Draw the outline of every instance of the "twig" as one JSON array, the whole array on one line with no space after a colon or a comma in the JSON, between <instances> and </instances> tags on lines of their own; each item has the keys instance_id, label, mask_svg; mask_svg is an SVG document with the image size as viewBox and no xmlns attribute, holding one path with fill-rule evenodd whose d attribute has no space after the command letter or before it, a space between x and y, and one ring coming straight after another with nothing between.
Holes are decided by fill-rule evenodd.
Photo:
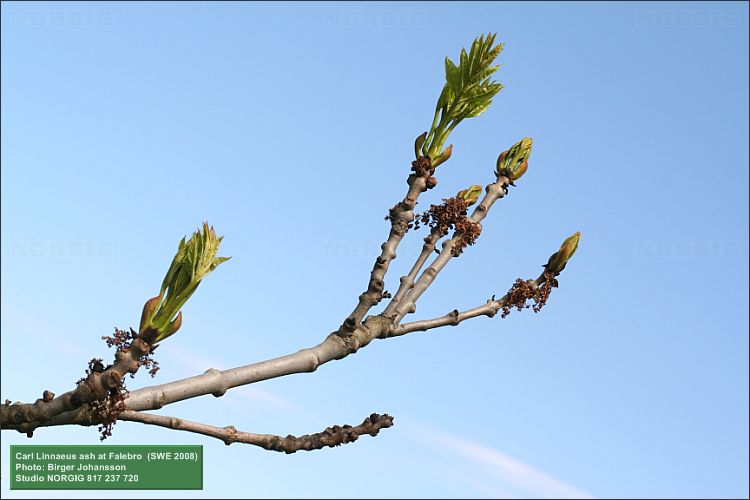
<instances>
[{"instance_id":1,"label":"twig","mask_svg":"<svg viewBox=\"0 0 750 500\"><path fill-rule=\"evenodd\" d=\"M431 264L421 275L414 285L406 294L391 315L394 324L398 324L406 314L416 311L416 302L431 284L439 273L453 257L453 249L460 238L460 234L454 234L452 238L444 242L440 253ZM487 186L485 196L468 219L472 222L478 223L485 218L489 210L496 200L505 196L507 187L510 183L510 179L502 174L498 174L496 182Z\"/></svg>"},{"instance_id":2,"label":"twig","mask_svg":"<svg viewBox=\"0 0 750 500\"><path fill-rule=\"evenodd\" d=\"M424 331L445 326L456 326L465 320L480 316L494 317L499 310L504 309L504 316L511 307L522 307L528 298L535 298L537 307L536 312L547 298L543 293L538 293L539 289L547 282L548 276L544 273L535 280L529 280L525 282L529 292L535 292L533 297L528 294L518 297L512 296L515 285L510 292L499 299L491 298L484 305L460 312L456 309L446 315L436 318L411 322L396 326L388 332L387 337L395 337L418 331Z\"/></svg>"},{"instance_id":3,"label":"twig","mask_svg":"<svg viewBox=\"0 0 750 500\"><path fill-rule=\"evenodd\" d=\"M390 316L394 311L404 296L414 285L414 281L425 263L434 250L437 243L444 234L439 226L432 229L431 234L424 239L424 243L420 254L408 274L400 278L400 284L399 289L381 315L385 316Z\"/></svg>"},{"instance_id":4,"label":"twig","mask_svg":"<svg viewBox=\"0 0 750 500\"><path fill-rule=\"evenodd\" d=\"M20 403L0 405L0 422L3 428L14 428L20 431L30 433L41 424L53 421L57 416L74 411L89 403L106 399L111 389L118 387L125 375L129 373L135 374L141 365L141 358L151 352L151 345L136 337L129 347L119 350L115 354L115 363L106 368L98 362L92 364L92 368L87 377L79 382L76 389L65 393L57 397L49 391L44 391L43 398L38 399L33 403L24 404Z\"/></svg>"},{"instance_id":5,"label":"twig","mask_svg":"<svg viewBox=\"0 0 750 500\"><path fill-rule=\"evenodd\" d=\"M486 304L461 312L455 310L443 316L436 318L411 322L396 326L393 330L388 333L388 337L395 337L418 331L423 331L444 326L455 326L468 319L483 315L492 318L497 312L504 305L506 296L499 300L488 300Z\"/></svg>"},{"instance_id":6,"label":"twig","mask_svg":"<svg viewBox=\"0 0 750 500\"><path fill-rule=\"evenodd\" d=\"M384 278L391 261L396 258L396 249L408 229L408 224L414 220L413 210L417 202L418 196L427 189L427 178L416 172L408 177L409 188L404 200L398 203L391 209L390 214L391 227L388 238L381 246L381 254L377 257L370 276L367 290L360 295L358 304L339 329L337 333L346 335L354 331L370 309L382 300L384 288Z\"/></svg>"},{"instance_id":7,"label":"twig","mask_svg":"<svg viewBox=\"0 0 750 500\"><path fill-rule=\"evenodd\" d=\"M353 427L349 425L327 427L323 432L298 437L291 435L284 437L268 434L258 434L238 431L234 426L219 427L172 417L141 412L126 411L119 415L120 420L137 422L201 434L222 440L225 444L242 443L258 446L268 450L282 452L289 454L302 450L309 451L330 447L334 447L353 442L363 435L377 436L381 429L392 427L394 418L386 414L373 413L359 425Z\"/></svg>"}]
</instances>

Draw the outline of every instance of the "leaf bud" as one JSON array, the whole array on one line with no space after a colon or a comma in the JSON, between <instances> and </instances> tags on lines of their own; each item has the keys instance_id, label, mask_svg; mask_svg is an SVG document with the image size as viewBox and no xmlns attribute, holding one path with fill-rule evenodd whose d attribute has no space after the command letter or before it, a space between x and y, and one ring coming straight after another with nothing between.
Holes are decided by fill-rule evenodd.
<instances>
[{"instance_id":1,"label":"leaf bud","mask_svg":"<svg viewBox=\"0 0 750 500\"><path fill-rule=\"evenodd\" d=\"M547 264L545 265L546 271L554 273L556 275L563 271L567 263L574 254L576 252L580 238L580 231L578 231L565 240L558 251L553 254L549 259Z\"/></svg>"}]
</instances>

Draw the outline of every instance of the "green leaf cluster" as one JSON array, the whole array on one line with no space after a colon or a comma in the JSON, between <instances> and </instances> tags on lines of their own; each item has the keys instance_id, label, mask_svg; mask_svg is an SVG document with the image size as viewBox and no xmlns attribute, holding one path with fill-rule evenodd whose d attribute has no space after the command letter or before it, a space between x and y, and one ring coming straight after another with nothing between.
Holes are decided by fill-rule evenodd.
<instances>
[{"instance_id":1,"label":"green leaf cluster","mask_svg":"<svg viewBox=\"0 0 750 500\"><path fill-rule=\"evenodd\" d=\"M468 188L464 190L458 191L457 197L461 198L465 201L467 206L471 206L477 202L483 190L480 185L473 185Z\"/></svg>"},{"instance_id":2,"label":"green leaf cluster","mask_svg":"<svg viewBox=\"0 0 750 500\"><path fill-rule=\"evenodd\" d=\"M154 343L164 339L176 332L181 323L181 315L177 313L195 291L203 278L222 263L230 259L230 257L217 257L218 250L223 237L217 237L213 227L204 222L201 229L195 232L187 241L183 238L179 244L177 252L162 283L159 295L148 301L144 307L140 328L142 334L146 331L150 331L150 336L154 337Z\"/></svg>"},{"instance_id":3,"label":"green leaf cluster","mask_svg":"<svg viewBox=\"0 0 750 500\"><path fill-rule=\"evenodd\" d=\"M494 45L496 34L491 34L475 39L468 53L462 48L458 66L446 56L445 63L446 82L438 100L432 125L430 130L421 146L422 155L434 159L440 155L447 137L462 120L479 115L489 107L493 98L504 86L491 80L491 75L498 69L499 65L491 66L503 48L503 44Z\"/></svg>"},{"instance_id":4,"label":"green leaf cluster","mask_svg":"<svg viewBox=\"0 0 750 500\"><path fill-rule=\"evenodd\" d=\"M502 152L499 156L496 163L497 170L495 175L507 175L513 181L519 179L526 171L528 167L528 160L532 151L533 141L531 138L525 138L512 146L509 150Z\"/></svg>"}]
</instances>

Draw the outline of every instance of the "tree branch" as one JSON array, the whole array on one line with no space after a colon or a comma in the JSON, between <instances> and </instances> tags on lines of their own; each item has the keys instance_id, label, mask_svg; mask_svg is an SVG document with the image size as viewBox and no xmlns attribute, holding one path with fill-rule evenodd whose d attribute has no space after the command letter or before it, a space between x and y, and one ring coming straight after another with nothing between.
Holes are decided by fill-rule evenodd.
<instances>
[{"instance_id":1,"label":"tree branch","mask_svg":"<svg viewBox=\"0 0 750 500\"><path fill-rule=\"evenodd\" d=\"M30 433L35 428L47 422L53 421L57 416L75 411L88 403L105 399L111 390L116 389L121 383L123 377L128 373L135 374L141 365L141 358L149 354L153 348L147 343L136 337L129 347L120 350L115 353L115 363L106 368L97 360L92 360L87 377L79 382L76 389L65 393L57 397L49 391L44 391L43 398L37 400L33 403L26 404L18 403L12 405L7 402L0 406L0 423L3 428L15 428L21 431Z\"/></svg>"},{"instance_id":2,"label":"tree branch","mask_svg":"<svg viewBox=\"0 0 750 500\"><path fill-rule=\"evenodd\" d=\"M556 285L556 281L547 271L535 281L530 280L526 282L518 280L509 293L499 300L490 300L485 305L459 313L455 311L437 319L418 321L397 326L388 318L381 316L369 316L350 336L342 337L335 332L331 334L321 343L314 347L300 350L296 353L248 365L222 371L213 368L200 375L163 384L141 388L128 394L124 401L125 409L136 412L158 409L175 402L209 394L219 397L231 388L296 373L313 372L321 365L333 360L341 359L367 345L375 338L383 339L439 327L457 324L464 320L481 315L492 317L500 308L521 307L529 297L544 303L551 287ZM87 426L99 424L100 420L87 405L46 418L19 422L10 418L14 407L33 405L8 404L0 406L0 428L29 433L39 427L75 424ZM525 286L516 289L519 282Z\"/></svg>"},{"instance_id":3,"label":"tree branch","mask_svg":"<svg viewBox=\"0 0 750 500\"><path fill-rule=\"evenodd\" d=\"M381 315L389 316L393 313L406 293L414 286L414 281L425 263L434 250L437 243L443 235L441 228L435 227L428 236L424 238L424 243L420 254L408 274L400 278L400 285L398 290Z\"/></svg>"},{"instance_id":4,"label":"tree branch","mask_svg":"<svg viewBox=\"0 0 750 500\"><path fill-rule=\"evenodd\" d=\"M146 387L130 392L124 401L126 410L140 411L158 409L166 405L183 400L209 394L219 397L231 388L296 373L314 372L321 364L345 357L370 343L375 338L384 337L392 322L379 316L369 316L350 336L342 337L335 332L331 334L321 343L314 347L300 350L296 353L244 366L222 371L212 368L200 375L164 384ZM0 405L0 427L29 433L39 427L71 424L92 425L100 423L87 405L80 406L51 416L43 413L43 418L34 418L34 414L24 413L18 411L34 405L16 404ZM14 415L25 415L30 418L19 418Z\"/></svg>"},{"instance_id":5,"label":"tree branch","mask_svg":"<svg viewBox=\"0 0 750 500\"><path fill-rule=\"evenodd\" d=\"M381 254L377 257L370 276L367 290L360 295L358 304L338 330L339 334L348 334L354 331L370 309L381 301L383 297L385 275L391 261L397 257L396 250L408 229L408 225L414 220L413 210L417 202L418 196L427 189L427 177L416 172L408 177L409 188L404 200L396 204L390 211L389 218L391 222L391 227L388 238L381 246Z\"/></svg>"},{"instance_id":6,"label":"tree branch","mask_svg":"<svg viewBox=\"0 0 750 500\"><path fill-rule=\"evenodd\" d=\"M388 338L395 337L418 331L424 331L445 326L456 326L465 320L480 316L494 317L499 310L518 304L508 304L512 294L508 293L499 299L495 300L494 296L483 305L464 311L460 312L456 309L446 315L436 318L411 322L395 326L391 329L387 335ZM536 280L529 280L526 282L530 290L535 290L546 282L546 278L544 274Z\"/></svg>"},{"instance_id":7,"label":"tree branch","mask_svg":"<svg viewBox=\"0 0 750 500\"><path fill-rule=\"evenodd\" d=\"M225 444L242 443L258 446L268 450L282 452L289 454L302 450L308 451L337 446L353 442L363 435L377 436L381 429L392 427L394 418L386 414L373 413L359 425L353 427L349 425L327 427L323 432L298 437L291 435L284 437L268 434L258 434L238 431L234 426L220 427L185 420L178 418L141 412L125 411L118 418L124 421L130 421L201 434L222 440Z\"/></svg>"},{"instance_id":8,"label":"tree branch","mask_svg":"<svg viewBox=\"0 0 750 500\"><path fill-rule=\"evenodd\" d=\"M453 257L452 251L460 237L457 230L451 239L444 242L440 253L431 264L421 275L414 285L406 294L390 316L393 320L394 324L398 324L406 314L416 311L416 302L431 284L439 273ZM506 175L499 174L495 183L488 185L484 197L468 219L472 222L478 223L485 218L495 201L505 196L510 180Z\"/></svg>"}]
</instances>

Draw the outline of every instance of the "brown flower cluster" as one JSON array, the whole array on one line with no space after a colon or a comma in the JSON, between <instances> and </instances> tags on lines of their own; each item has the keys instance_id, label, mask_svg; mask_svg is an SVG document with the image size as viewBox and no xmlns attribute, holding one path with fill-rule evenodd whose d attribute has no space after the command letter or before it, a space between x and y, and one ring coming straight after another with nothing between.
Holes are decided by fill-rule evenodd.
<instances>
[{"instance_id":1,"label":"brown flower cluster","mask_svg":"<svg viewBox=\"0 0 750 500\"><path fill-rule=\"evenodd\" d=\"M455 245L452 250L453 257L460 255L466 246L473 245L480 234L482 228L478 223L471 221L467 218L467 212L468 206L466 200L460 197L452 197L444 200L442 205L431 205L430 209L425 212L415 219L414 227L418 230L421 224L427 225L433 230L437 229L440 235L445 236L451 229L456 229L457 240Z\"/></svg>"},{"instance_id":2,"label":"brown flower cluster","mask_svg":"<svg viewBox=\"0 0 750 500\"><path fill-rule=\"evenodd\" d=\"M101 434L100 440L104 440L112 435L112 430L120 414L126 409L124 401L128 394L125 382L121 379L117 385L109 390L105 399L89 403L91 414L101 422L98 429ZM116 328L112 336L102 336L108 347L115 347L117 352L130 348L133 341L139 336L133 329L127 330L121 330ZM139 364L147 369L153 378L159 370L159 363L152 358L153 351L140 357ZM105 367L101 358L95 358L90 361L85 376L95 372L101 373L110 367ZM82 383L86 378L78 380L78 384ZM132 372L131 379L135 376Z\"/></svg>"},{"instance_id":3,"label":"brown flower cluster","mask_svg":"<svg viewBox=\"0 0 750 500\"><path fill-rule=\"evenodd\" d=\"M118 386L110 389L106 399L89 403L89 407L92 414L101 422L98 427L98 431L101 433L100 440L102 441L111 436L113 427L115 424L119 415L126 409L124 401L128 393L125 383L121 380Z\"/></svg>"},{"instance_id":4,"label":"brown flower cluster","mask_svg":"<svg viewBox=\"0 0 750 500\"><path fill-rule=\"evenodd\" d=\"M466 218L456 221L456 233L458 236L456 243L452 250L452 254L455 258L460 255L465 247L472 245L475 243L481 232L481 227L478 223L471 221Z\"/></svg>"},{"instance_id":5,"label":"brown flower cluster","mask_svg":"<svg viewBox=\"0 0 750 500\"><path fill-rule=\"evenodd\" d=\"M419 156L414 162L413 160L411 169L416 177L422 177L426 179L426 189L433 189L437 184L437 179L434 175L435 169L429 157Z\"/></svg>"},{"instance_id":6,"label":"brown flower cluster","mask_svg":"<svg viewBox=\"0 0 750 500\"><path fill-rule=\"evenodd\" d=\"M89 403L89 408L92 415L101 422L97 429L101 434L100 440L103 440L112 435L112 429L118 417L125 409L124 400L128 393L123 380L120 380L117 386L109 390L106 398L102 400ZM89 361L86 371L86 377L79 379L77 385L82 384L91 373L102 373L106 369L101 358L94 358Z\"/></svg>"},{"instance_id":7,"label":"brown flower cluster","mask_svg":"<svg viewBox=\"0 0 750 500\"><path fill-rule=\"evenodd\" d=\"M535 313L539 312L546 303L551 293L551 289L557 287L558 283L553 274L545 272L545 281L541 286L537 286L533 280L525 281L519 278L515 282L507 294L507 298L502 307L502 311L501 318L508 316L514 307L519 311L525 308L533 307ZM533 299L534 304L525 304L528 299Z\"/></svg>"},{"instance_id":8,"label":"brown flower cluster","mask_svg":"<svg viewBox=\"0 0 750 500\"><path fill-rule=\"evenodd\" d=\"M423 156L419 156L416 160L413 161L411 169L415 174L416 176L428 178L432 176L435 170L431 164L431 160L427 157Z\"/></svg>"},{"instance_id":9,"label":"brown flower cluster","mask_svg":"<svg viewBox=\"0 0 750 500\"><path fill-rule=\"evenodd\" d=\"M128 331L116 329L113 336L102 336L102 338L106 343L109 348L114 346L118 352L124 349L129 348L132 342L138 335L132 328ZM153 359L153 346L152 348L152 352L142 356L139 358L140 366L144 366L148 371L152 378L155 376L159 369L159 363ZM131 378L134 378L135 374L130 373Z\"/></svg>"},{"instance_id":10,"label":"brown flower cluster","mask_svg":"<svg viewBox=\"0 0 750 500\"><path fill-rule=\"evenodd\" d=\"M411 169L416 177L422 177L426 179L426 189L433 189L437 184L437 179L433 175L436 169L432 165L429 157L422 156L418 156L417 160L412 161ZM400 230L405 232L412 228L412 224L408 224L404 221L400 220L399 215L404 209L401 201L389 209L389 213L384 219L389 221ZM410 177L409 183L412 182L413 177ZM413 202L415 200L407 199Z\"/></svg>"}]
</instances>

